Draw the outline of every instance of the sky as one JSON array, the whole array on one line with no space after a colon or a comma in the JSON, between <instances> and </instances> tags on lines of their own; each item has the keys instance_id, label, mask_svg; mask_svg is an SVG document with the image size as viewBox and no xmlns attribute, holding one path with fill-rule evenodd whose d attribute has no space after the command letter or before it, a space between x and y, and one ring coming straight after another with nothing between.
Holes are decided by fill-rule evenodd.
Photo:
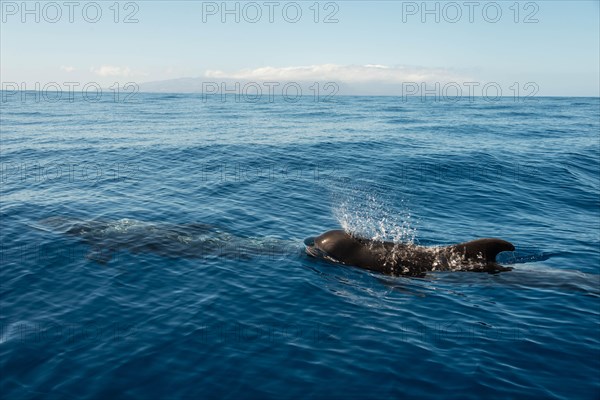
<instances>
[{"instance_id":1,"label":"sky","mask_svg":"<svg viewBox=\"0 0 600 400\"><path fill-rule=\"evenodd\" d=\"M518 90L521 95L576 96L600 96L600 7L598 1L416 1L258 1L254 2L146 1L85 1L27 2L2 0L1 4L0 53L0 79L5 91L23 83L28 90L53 82L62 88L65 82L97 83L103 87L130 82L143 83L183 78L197 78L204 81L339 82L343 87L367 94L394 94L416 83L431 88L450 84L450 90L469 90L468 81L475 95L490 85L507 97Z\"/></svg>"}]
</instances>

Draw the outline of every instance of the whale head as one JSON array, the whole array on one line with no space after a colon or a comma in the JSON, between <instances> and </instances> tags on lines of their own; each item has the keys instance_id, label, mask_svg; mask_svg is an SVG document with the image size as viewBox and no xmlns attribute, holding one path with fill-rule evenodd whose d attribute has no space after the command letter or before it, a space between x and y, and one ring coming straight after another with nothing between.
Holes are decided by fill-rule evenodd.
<instances>
[{"instance_id":1,"label":"whale head","mask_svg":"<svg viewBox=\"0 0 600 400\"><path fill-rule=\"evenodd\" d=\"M307 254L314 257L326 259L335 262L370 269L376 269L382 263L382 259L385 255L384 252L383 243L378 243L355 237L342 230L332 230L315 237L309 238L305 240L306 250Z\"/></svg>"}]
</instances>

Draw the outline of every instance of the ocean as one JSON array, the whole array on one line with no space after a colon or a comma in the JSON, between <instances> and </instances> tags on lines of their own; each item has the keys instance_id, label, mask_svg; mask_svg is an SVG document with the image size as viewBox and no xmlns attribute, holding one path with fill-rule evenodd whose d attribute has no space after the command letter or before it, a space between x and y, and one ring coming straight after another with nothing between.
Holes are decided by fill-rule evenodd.
<instances>
[{"instance_id":1,"label":"ocean","mask_svg":"<svg viewBox=\"0 0 600 400\"><path fill-rule=\"evenodd\" d=\"M600 399L600 98L475 98L459 100L360 96L249 99L191 94L139 93L125 100L106 95L97 101L77 97L3 96L1 119L1 252L0 391L5 399L212 398L331 398L503 398ZM434 272L422 278L392 277L308 257L304 251L304 239L339 227L371 237L430 246L456 243L482 237L499 237L516 245L515 253L502 253L498 261L515 269L504 273ZM65 233L69 221L80 224L88 239Z\"/></svg>"}]
</instances>

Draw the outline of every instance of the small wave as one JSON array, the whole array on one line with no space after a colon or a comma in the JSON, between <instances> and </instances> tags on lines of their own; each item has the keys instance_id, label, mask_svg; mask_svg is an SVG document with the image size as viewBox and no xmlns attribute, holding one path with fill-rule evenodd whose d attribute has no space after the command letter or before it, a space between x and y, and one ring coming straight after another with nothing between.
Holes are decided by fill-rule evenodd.
<instances>
[{"instance_id":1,"label":"small wave","mask_svg":"<svg viewBox=\"0 0 600 400\"><path fill-rule=\"evenodd\" d=\"M23 126L36 125L42 124L45 122L43 121L38 121L40 120L32 121L21 121L15 122L17 121L10 121L4 120L3 123L3 125Z\"/></svg>"},{"instance_id":2,"label":"small wave","mask_svg":"<svg viewBox=\"0 0 600 400\"><path fill-rule=\"evenodd\" d=\"M174 99L179 99L183 97L184 96L178 95L164 95L166 96L161 96L155 99L163 100Z\"/></svg>"},{"instance_id":3,"label":"small wave","mask_svg":"<svg viewBox=\"0 0 600 400\"><path fill-rule=\"evenodd\" d=\"M288 113L284 114L284 116L297 118L296 117L302 118L307 117L320 117L329 116L333 117L337 115L334 114L329 112L321 111L311 111L313 112L295 113Z\"/></svg>"},{"instance_id":4,"label":"small wave","mask_svg":"<svg viewBox=\"0 0 600 400\"><path fill-rule=\"evenodd\" d=\"M590 102L574 102L570 104L573 106L597 106L597 104Z\"/></svg>"},{"instance_id":5,"label":"small wave","mask_svg":"<svg viewBox=\"0 0 600 400\"><path fill-rule=\"evenodd\" d=\"M504 110L508 109L513 108L513 105L475 105L470 107L469 108L469 109L474 110L483 110L487 111L492 110Z\"/></svg>"},{"instance_id":6,"label":"small wave","mask_svg":"<svg viewBox=\"0 0 600 400\"><path fill-rule=\"evenodd\" d=\"M540 115L535 113L529 112L516 111L512 111L504 114L502 115L517 117L530 117L536 116Z\"/></svg>"},{"instance_id":7,"label":"small wave","mask_svg":"<svg viewBox=\"0 0 600 400\"><path fill-rule=\"evenodd\" d=\"M380 111L385 112L407 112L412 111L405 107L393 106L389 106L391 107L385 107L380 110Z\"/></svg>"},{"instance_id":8,"label":"small wave","mask_svg":"<svg viewBox=\"0 0 600 400\"><path fill-rule=\"evenodd\" d=\"M52 114L40 112L10 112L10 111L6 114L17 116L52 116Z\"/></svg>"},{"instance_id":9,"label":"small wave","mask_svg":"<svg viewBox=\"0 0 600 400\"><path fill-rule=\"evenodd\" d=\"M570 120L575 119L575 116L560 114L554 114L556 115L551 115L548 117L555 119L563 119Z\"/></svg>"},{"instance_id":10,"label":"small wave","mask_svg":"<svg viewBox=\"0 0 600 400\"><path fill-rule=\"evenodd\" d=\"M410 118L393 118L385 121L386 123L391 124L395 124L393 125L400 124L405 124L418 123L422 122L421 120Z\"/></svg>"}]
</instances>

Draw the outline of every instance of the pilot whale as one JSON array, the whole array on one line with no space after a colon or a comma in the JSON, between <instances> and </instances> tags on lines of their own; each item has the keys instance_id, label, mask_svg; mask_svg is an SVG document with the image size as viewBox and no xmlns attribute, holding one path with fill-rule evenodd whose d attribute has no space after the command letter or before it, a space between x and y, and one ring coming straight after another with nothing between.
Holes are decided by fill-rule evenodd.
<instances>
[{"instance_id":1,"label":"pilot whale","mask_svg":"<svg viewBox=\"0 0 600 400\"><path fill-rule=\"evenodd\" d=\"M38 229L77 237L90 246L87 258L100 263L109 262L116 252L123 250L133 253L151 253L170 258L197 258L216 256L246 259L265 255L273 258L299 252L300 248L296 242L272 238L246 237L235 235L215 226L201 223L186 223L182 224L146 222L127 218L115 220L82 220L57 216L44 219L33 225ZM338 263L350 265L390 275L401 275L422 276L429 271L459 270L497 272L511 270L496 263L496 255L504 251L514 251L514 246L509 242L499 239L481 239L444 247L426 247L367 239L352 235L342 230L331 230L317 237L305 239L307 255Z\"/></svg>"},{"instance_id":2,"label":"pilot whale","mask_svg":"<svg viewBox=\"0 0 600 400\"><path fill-rule=\"evenodd\" d=\"M299 247L287 241L274 238L266 238L246 237L235 235L213 225L198 223L187 223L181 224L148 222L127 218L112 220L84 220L55 216L38 221L33 227L43 230L76 237L90 247L86 258L101 263L105 263L111 260L117 251L126 251L133 253L150 253L169 258L199 258L216 256L228 258L249 259L260 256L278 257L294 251L299 251Z\"/></svg>"},{"instance_id":3,"label":"pilot whale","mask_svg":"<svg viewBox=\"0 0 600 400\"><path fill-rule=\"evenodd\" d=\"M332 230L315 237L305 239L306 253L310 256L327 260L333 262L357 267L385 274L393 275L423 276L430 271L464 271L487 272L494 273L513 269L496 263L496 257L500 252L516 250L513 244L501 239L491 238L485 238L443 247L425 247L412 244L404 244L363 238L350 234L343 230Z\"/></svg>"}]
</instances>

